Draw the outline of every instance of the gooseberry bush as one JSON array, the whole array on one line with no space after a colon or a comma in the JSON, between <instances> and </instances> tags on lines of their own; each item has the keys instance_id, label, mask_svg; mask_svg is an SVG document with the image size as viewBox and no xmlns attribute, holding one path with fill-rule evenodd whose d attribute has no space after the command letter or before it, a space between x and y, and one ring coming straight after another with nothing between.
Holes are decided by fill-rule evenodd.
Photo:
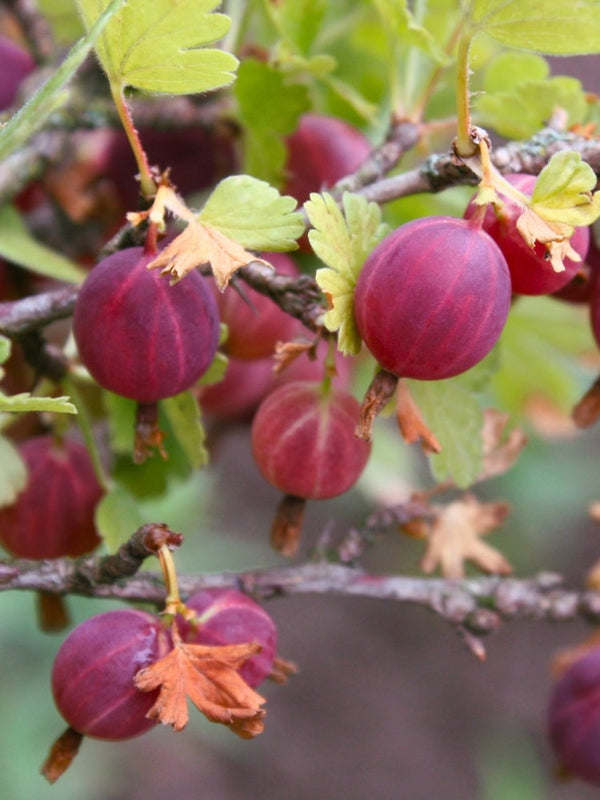
<instances>
[{"instance_id":1,"label":"gooseberry bush","mask_svg":"<svg viewBox=\"0 0 600 800\"><path fill-rule=\"evenodd\" d=\"M481 797L576 797L600 782L599 669L600 552L584 528L600 519L595 455L600 404L600 195L596 189L600 167L600 9L597 0L441 0L391 3L384 0L152 0L13 0L0 8L0 547L2 702L10 744L31 759L6 796L38 796L59 778L68 798L196 796L198 789L218 797L398 796ZM486 660L486 636L528 617L527 655L494 637L478 691L470 664ZM250 742L222 757L226 779L212 787L197 753L228 748L217 737L223 728ZM456 633L463 649L445 641L434 623L410 608L399 622L398 603L426 607ZM472 705L461 754L443 729ZM509 753L497 733L528 707ZM413 728L421 718L439 721L437 746ZM94 739L108 741L124 776L91 762L111 758ZM413 664L415 687L432 708L411 718ZM558 627L550 641L547 620L578 623L571 639ZM33 726L43 730L43 749L23 744ZM29 593L38 597L38 617L17 603ZM390 784L382 786L381 759L390 758ZM235 761L243 785L236 789L229 770ZM493 669L504 656L514 672ZM430 646L429 672L419 661Z\"/></svg>"}]
</instances>

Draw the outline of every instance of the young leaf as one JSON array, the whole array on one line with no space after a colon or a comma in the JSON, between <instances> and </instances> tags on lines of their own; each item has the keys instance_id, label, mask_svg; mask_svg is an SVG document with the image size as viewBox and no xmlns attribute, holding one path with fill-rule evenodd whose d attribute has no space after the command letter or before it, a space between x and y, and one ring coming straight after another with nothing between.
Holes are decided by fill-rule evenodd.
<instances>
[{"instance_id":1,"label":"young leaf","mask_svg":"<svg viewBox=\"0 0 600 800\"><path fill-rule=\"evenodd\" d=\"M94 18L88 29L88 34L75 44L50 77L35 93L25 105L20 108L0 130L0 160L4 159L20 147L38 131L42 128L50 115L66 102L68 96L64 89L88 55L105 26L111 18L123 5L126 0L106 0L102 5L101 11Z\"/></svg>"},{"instance_id":2,"label":"young leaf","mask_svg":"<svg viewBox=\"0 0 600 800\"><path fill-rule=\"evenodd\" d=\"M0 508L6 506L10 505L15 502L19 494L25 487L27 480L27 469L16 447L5 436L0 436L0 462L2 465L2 470L0 470Z\"/></svg>"},{"instance_id":3,"label":"young leaf","mask_svg":"<svg viewBox=\"0 0 600 800\"><path fill-rule=\"evenodd\" d=\"M555 55L583 54L600 52L600 17L597 0L572 0L568 3L563 0L470 0L466 5L466 13L476 31L483 31L505 45Z\"/></svg>"},{"instance_id":4,"label":"young leaf","mask_svg":"<svg viewBox=\"0 0 600 800\"><path fill-rule=\"evenodd\" d=\"M283 181L283 172L287 154L284 138L296 128L300 115L310 107L306 86L291 82L273 65L250 58L243 61L240 66L234 91L239 108L240 120L245 132L245 169L253 175L278 185ZM277 108L277 114L265 114L265 108Z\"/></svg>"},{"instance_id":5,"label":"young leaf","mask_svg":"<svg viewBox=\"0 0 600 800\"><path fill-rule=\"evenodd\" d=\"M29 393L21 393L10 396L0 393L0 412L24 413L33 411L38 412L68 413L73 414L77 413L76 407L70 401L69 397L40 397L34 396Z\"/></svg>"},{"instance_id":6,"label":"young leaf","mask_svg":"<svg viewBox=\"0 0 600 800\"><path fill-rule=\"evenodd\" d=\"M95 523L98 533L102 538L105 546L110 553L116 552L121 545L128 540L137 529L146 522L138 506L136 498L122 486L116 485L104 495L97 506L95 512Z\"/></svg>"},{"instance_id":7,"label":"young leaf","mask_svg":"<svg viewBox=\"0 0 600 800\"><path fill-rule=\"evenodd\" d=\"M286 251L297 248L296 240L304 231L304 222L301 214L295 210L298 203L293 197L280 195L278 191L266 182L247 175L239 175L226 178L220 182L211 194L198 216L199 220L204 224L212 226L247 249L261 251Z\"/></svg>"},{"instance_id":8,"label":"young leaf","mask_svg":"<svg viewBox=\"0 0 600 800\"><path fill-rule=\"evenodd\" d=\"M320 287L328 297L331 307L324 317L324 323L330 331L339 331L338 347L345 354L357 354L362 346L354 318L353 303L354 290L359 273L367 256L386 233L388 227L381 222L381 211L375 203L369 202L361 196L345 192L343 196L341 210L331 195L327 193L319 194L313 193L305 208L313 228L309 233L309 239L314 251L328 267L317 270L316 279Z\"/></svg>"},{"instance_id":9,"label":"young leaf","mask_svg":"<svg viewBox=\"0 0 600 800\"><path fill-rule=\"evenodd\" d=\"M76 283L82 282L87 273L67 258L35 240L29 232L16 208L11 205L5 205L0 208L0 255L10 261L35 273L61 281Z\"/></svg>"},{"instance_id":10,"label":"young leaf","mask_svg":"<svg viewBox=\"0 0 600 800\"><path fill-rule=\"evenodd\" d=\"M188 391L162 401L162 408L170 424L172 431L193 468L200 468L208 463L208 453L205 446L205 433L202 425L199 406L192 392Z\"/></svg>"},{"instance_id":11,"label":"young leaf","mask_svg":"<svg viewBox=\"0 0 600 800\"><path fill-rule=\"evenodd\" d=\"M126 4L110 21L96 45L96 51L112 86L124 88L128 86L146 91L173 94L199 93L225 86L232 82L238 62L234 56L219 49L206 47L222 38L230 28L230 20L225 14L213 13L220 0L128 0ZM85 24L88 29L107 5L107 0L76 0Z\"/></svg>"},{"instance_id":12,"label":"young leaf","mask_svg":"<svg viewBox=\"0 0 600 800\"><path fill-rule=\"evenodd\" d=\"M583 226L592 224L600 215L600 192L592 193L596 185L596 176L590 165L583 161L579 153L572 151L562 151L554 155L538 177L533 190L531 208L546 221L554 221L574 226Z\"/></svg>"},{"instance_id":13,"label":"young leaf","mask_svg":"<svg viewBox=\"0 0 600 800\"><path fill-rule=\"evenodd\" d=\"M287 41L300 53L308 55L315 40L323 28L323 20L327 11L329 3L324 0L296 0L291 2L276 4L269 4L270 17L275 24L280 36Z\"/></svg>"}]
</instances>

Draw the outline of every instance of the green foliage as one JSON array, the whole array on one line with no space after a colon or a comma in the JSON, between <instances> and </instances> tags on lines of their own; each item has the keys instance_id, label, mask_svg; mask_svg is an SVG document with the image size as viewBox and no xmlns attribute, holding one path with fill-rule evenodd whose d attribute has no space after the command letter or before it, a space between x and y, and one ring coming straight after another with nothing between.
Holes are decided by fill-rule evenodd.
<instances>
[{"instance_id":1,"label":"green foliage","mask_svg":"<svg viewBox=\"0 0 600 800\"><path fill-rule=\"evenodd\" d=\"M564 55L600 52L600 17L597 0L574 0L566 4L563 0L465 0L465 11L471 24L476 32L484 31L505 45L555 55Z\"/></svg>"},{"instance_id":2,"label":"green foliage","mask_svg":"<svg viewBox=\"0 0 600 800\"><path fill-rule=\"evenodd\" d=\"M30 270L40 275L60 281L75 283L82 282L87 273L69 259L37 241L29 231L16 208L11 205L0 206L0 255L13 263Z\"/></svg>"},{"instance_id":3,"label":"green foliage","mask_svg":"<svg viewBox=\"0 0 600 800\"><path fill-rule=\"evenodd\" d=\"M14 503L20 493L25 487L27 479L27 469L16 447L5 436L0 436L0 462L2 465L2 470L0 470L0 508Z\"/></svg>"},{"instance_id":4,"label":"green foliage","mask_svg":"<svg viewBox=\"0 0 600 800\"><path fill-rule=\"evenodd\" d=\"M596 176L590 165L583 161L579 153L572 151L563 151L554 155L538 177L532 193L531 208L546 220L562 222L574 226L591 225L600 215L600 193L591 194L596 185Z\"/></svg>"},{"instance_id":5,"label":"green foliage","mask_svg":"<svg viewBox=\"0 0 600 800\"><path fill-rule=\"evenodd\" d=\"M116 12L121 8L125 0L108 0L103 4L102 15L98 14L88 29L88 34L76 43L45 83L43 83L30 99L0 130L0 159L4 159L27 142L30 138L42 128L52 114L62 107L68 98L68 93L64 90L90 52L105 26Z\"/></svg>"},{"instance_id":6,"label":"green foliage","mask_svg":"<svg viewBox=\"0 0 600 800\"><path fill-rule=\"evenodd\" d=\"M502 136L515 139L524 139L536 133L550 118L558 107L568 114L568 124L572 125L585 121L588 111L586 96L579 80L565 76L549 77L549 66L542 57L529 53L502 52L486 68L483 83L483 93L476 98L475 105L479 124L492 127Z\"/></svg>"},{"instance_id":7,"label":"green foliage","mask_svg":"<svg viewBox=\"0 0 600 800\"><path fill-rule=\"evenodd\" d=\"M407 380L410 392L418 407L426 424L434 434L442 449L439 454L429 456L432 473L437 482L451 480L460 488L465 488L473 484L481 472L483 455L483 442L482 435L484 400L484 393L497 366L497 355L495 350L481 362L469 371L453 378L429 382L413 380Z\"/></svg>"},{"instance_id":8,"label":"green foliage","mask_svg":"<svg viewBox=\"0 0 600 800\"><path fill-rule=\"evenodd\" d=\"M370 252L387 232L387 226L381 222L381 211L377 205L369 202L361 196L344 192L341 209L329 193L318 194L313 193L305 208L313 228L309 233L309 239L315 253L328 267L317 270L316 277L317 282L328 298L331 308L324 316L324 323L329 330L338 332L338 346L343 354L357 354L362 346L354 318L353 303L354 288L361 268Z\"/></svg>"},{"instance_id":9,"label":"green foliage","mask_svg":"<svg viewBox=\"0 0 600 800\"><path fill-rule=\"evenodd\" d=\"M77 410L71 401L69 397L38 397L27 392L17 394L8 396L0 392L0 412L24 413L29 412L45 412L77 414Z\"/></svg>"},{"instance_id":10,"label":"green foliage","mask_svg":"<svg viewBox=\"0 0 600 800\"><path fill-rule=\"evenodd\" d=\"M218 0L154 0L150 3L145 0L128 0L124 6L110 21L96 45L96 51L112 86L123 88L128 86L150 92L177 94L198 93L222 87L232 83L238 62L234 56L222 50L205 46L215 43L227 33L231 20L225 15L213 12L219 4ZM76 0L88 31L106 6L109 0Z\"/></svg>"},{"instance_id":11,"label":"green foliage","mask_svg":"<svg viewBox=\"0 0 600 800\"><path fill-rule=\"evenodd\" d=\"M310 107L306 86L293 82L273 65L248 57L240 66L234 90L239 107L239 116L245 131L245 166L247 171L256 177L277 185L283 181L283 171L287 153L284 138L296 128L299 116ZM276 109L276 113L265 113L265 108Z\"/></svg>"},{"instance_id":12,"label":"green foliage","mask_svg":"<svg viewBox=\"0 0 600 800\"><path fill-rule=\"evenodd\" d=\"M595 347L586 314L579 308L548 297L519 297L513 307L499 343L499 371L492 377L491 385L494 395L494 405L518 417L522 416L529 402L537 397L545 397L559 409L568 411L581 395L590 379L581 360L581 355L594 351Z\"/></svg>"},{"instance_id":13,"label":"green foliage","mask_svg":"<svg viewBox=\"0 0 600 800\"><path fill-rule=\"evenodd\" d=\"M199 468L206 465L209 459L205 444L205 433L202 425L199 405L192 392L188 391L162 401L162 408L169 422L173 434L186 456L192 468Z\"/></svg>"},{"instance_id":14,"label":"green foliage","mask_svg":"<svg viewBox=\"0 0 600 800\"><path fill-rule=\"evenodd\" d=\"M208 199L198 216L199 221L213 226L221 232L244 247L252 250L281 251L291 250L297 248L296 239L304 232L304 224L301 214L295 211L297 204L294 198L280 195L278 191L266 182L247 175L230 176L220 182Z\"/></svg>"},{"instance_id":15,"label":"green foliage","mask_svg":"<svg viewBox=\"0 0 600 800\"><path fill-rule=\"evenodd\" d=\"M115 485L104 495L96 508L95 515L95 522L98 533L101 537L108 552L112 553L117 551L119 546L129 539L133 531L137 530L146 521L138 506L137 499L124 487L120 485Z\"/></svg>"}]
</instances>

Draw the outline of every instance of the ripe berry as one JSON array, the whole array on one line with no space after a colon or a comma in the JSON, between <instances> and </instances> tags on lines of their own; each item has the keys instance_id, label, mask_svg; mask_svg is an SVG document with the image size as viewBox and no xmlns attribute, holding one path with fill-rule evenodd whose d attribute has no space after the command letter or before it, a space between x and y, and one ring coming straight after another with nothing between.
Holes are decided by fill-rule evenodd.
<instances>
[{"instance_id":1,"label":"ripe berry","mask_svg":"<svg viewBox=\"0 0 600 800\"><path fill-rule=\"evenodd\" d=\"M511 276L513 291L518 294L531 295L539 295L555 292L568 284L578 271L580 263L569 259L564 260L565 271L559 272L555 271L550 260L546 256L546 248L539 242L532 248L528 246L516 227L516 223L523 209L509 198L501 194L504 205L497 211L491 204L487 207L483 221L483 229L493 238L504 254ZM577 228L570 240L570 244L583 259L589 247L589 229L585 227ZM509 174L504 177L520 191L526 194L531 194L537 178L527 174ZM478 208L472 201L465 210L465 218L470 218Z\"/></svg>"},{"instance_id":2,"label":"ripe berry","mask_svg":"<svg viewBox=\"0 0 600 800\"><path fill-rule=\"evenodd\" d=\"M243 593L232 589L208 589L191 596L185 603L186 607L195 611L198 618L198 625L193 625L181 620L180 629L182 636L186 641L207 645L222 645L255 642L261 645L261 651L246 662L238 672L253 689L271 674L277 651L277 632L274 622L268 614L259 604Z\"/></svg>"},{"instance_id":3,"label":"ripe berry","mask_svg":"<svg viewBox=\"0 0 600 800\"><path fill-rule=\"evenodd\" d=\"M292 338L297 328L297 322L293 317L286 313L270 298L242 283L243 296L231 285L223 292L218 291L213 280L209 279L217 304L222 322L228 325L228 335L223 347L225 353L239 359L254 359L272 355L277 341L286 341ZM289 256L281 253L270 253L264 256L275 268L278 273L288 276L297 277L299 273L295 264Z\"/></svg>"},{"instance_id":4,"label":"ripe berry","mask_svg":"<svg viewBox=\"0 0 600 800\"><path fill-rule=\"evenodd\" d=\"M198 272L193 272L172 287L160 271L146 269L155 256L138 247L113 253L95 266L81 287L74 310L73 329L81 360L100 385L117 394L148 404L175 395L191 387L207 369L215 354L218 342L219 323L216 305L204 278Z\"/></svg>"},{"instance_id":5,"label":"ripe berry","mask_svg":"<svg viewBox=\"0 0 600 800\"><path fill-rule=\"evenodd\" d=\"M32 72L36 65L30 53L11 39L0 35L0 63L2 67L2 73L0 79L0 112L13 104L16 99L19 88L24 78Z\"/></svg>"},{"instance_id":6,"label":"ripe berry","mask_svg":"<svg viewBox=\"0 0 600 800\"><path fill-rule=\"evenodd\" d=\"M600 785L600 648L596 647L568 667L554 686L549 708L548 724L549 738L562 767L569 772L591 783Z\"/></svg>"},{"instance_id":7,"label":"ripe berry","mask_svg":"<svg viewBox=\"0 0 600 800\"><path fill-rule=\"evenodd\" d=\"M147 693L140 691L134 686L134 677L138 671L164 656L170 647L170 640L157 618L146 612L130 609L107 611L88 619L73 630L63 643L54 661L51 680L54 699L60 713L72 728L84 735L109 740L125 739L145 732L155 725L155 721L145 717L155 701L159 690Z\"/></svg>"},{"instance_id":8,"label":"ripe berry","mask_svg":"<svg viewBox=\"0 0 600 800\"><path fill-rule=\"evenodd\" d=\"M359 404L349 393L333 387L326 392L320 382L296 381L284 384L267 396L254 417L251 435L253 456L261 472L268 481L286 494L305 499L322 499L334 497L348 490L357 480L366 465L370 451L370 445L354 435L359 416Z\"/></svg>"},{"instance_id":9,"label":"ripe berry","mask_svg":"<svg viewBox=\"0 0 600 800\"><path fill-rule=\"evenodd\" d=\"M288 155L285 171L287 177L283 192L292 196L301 204L308 200L311 192L318 192L332 185L345 176L355 171L367 157L371 150L371 145L362 133L345 121L336 118L315 113L306 113L301 117L297 130L287 138Z\"/></svg>"},{"instance_id":10,"label":"ripe berry","mask_svg":"<svg viewBox=\"0 0 600 800\"><path fill-rule=\"evenodd\" d=\"M463 220L449 217L429 217L406 223L387 236L368 257L359 276L354 296L356 324L362 338L373 355L385 370L398 376L428 380L447 378L465 371L480 361L495 344L505 324L510 306L511 290L510 277L504 257L492 239L478 227Z\"/></svg>"},{"instance_id":11,"label":"ripe berry","mask_svg":"<svg viewBox=\"0 0 600 800\"><path fill-rule=\"evenodd\" d=\"M102 489L97 480L86 448L78 442L70 439L56 441L52 435L43 435L24 441L18 449L28 469L28 483L13 505L0 509L0 543L15 556L36 559L56 558L64 556L79 556L93 550L100 542L94 523L95 508L102 494Z\"/></svg>"}]
</instances>

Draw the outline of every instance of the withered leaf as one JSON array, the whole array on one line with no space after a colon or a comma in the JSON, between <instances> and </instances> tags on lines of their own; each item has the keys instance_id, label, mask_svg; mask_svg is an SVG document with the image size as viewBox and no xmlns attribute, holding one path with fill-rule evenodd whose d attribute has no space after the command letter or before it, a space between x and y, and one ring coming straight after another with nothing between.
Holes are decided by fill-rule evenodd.
<instances>
[{"instance_id":1,"label":"withered leaf","mask_svg":"<svg viewBox=\"0 0 600 800\"><path fill-rule=\"evenodd\" d=\"M457 579L464 577L464 561L470 560L486 572L497 574L509 574L512 570L510 563L499 551L481 540L482 536L499 526L504 520L510 509L509 504L502 502L481 502L471 494L467 494L439 510L437 516L430 529L426 551L421 563L422 569L429 574L439 566L443 575L448 578Z\"/></svg>"},{"instance_id":2,"label":"withered leaf","mask_svg":"<svg viewBox=\"0 0 600 800\"><path fill-rule=\"evenodd\" d=\"M442 448L434 433L430 430L424 421L420 411L411 394L405 381L400 378L396 395L396 417L401 434L407 443L414 443L420 441L424 453L440 453Z\"/></svg>"},{"instance_id":3,"label":"withered leaf","mask_svg":"<svg viewBox=\"0 0 600 800\"><path fill-rule=\"evenodd\" d=\"M249 687L237 671L249 658L261 649L257 643L250 643L222 646L197 645L178 642L166 656L138 672L135 678L135 684L141 691L152 691L159 688L159 695L147 716L172 727L176 731L183 730L189 719L187 697L209 720L226 725L241 738L251 738L263 731L265 711L261 707L266 699Z\"/></svg>"},{"instance_id":4,"label":"withered leaf","mask_svg":"<svg viewBox=\"0 0 600 800\"><path fill-rule=\"evenodd\" d=\"M559 222L543 219L531 208L526 208L517 220L516 226L527 245L533 248L538 241L546 247L554 271L561 272L565 270L563 259L567 258L578 263L582 259L571 245L569 240L574 228Z\"/></svg>"},{"instance_id":5,"label":"withered leaf","mask_svg":"<svg viewBox=\"0 0 600 800\"><path fill-rule=\"evenodd\" d=\"M479 481L502 474L509 470L516 461L528 440L526 435L522 429L515 427L506 436L506 429L510 415L494 409L485 409L484 414L484 419L482 431L483 447L483 463L481 472L477 479Z\"/></svg>"},{"instance_id":6,"label":"withered leaf","mask_svg":"<svg viewBox=\"0 0 600 800\"><path fill-rule=\"evenodd\" d=\"M157 257L148 265L149 269L161 269L162 273L170 275L174 283L204 263L210 265L219 289L224 290L234 273L241 267L253 262L258 262L272 268L270 263L258 257L213 227L194 219L189 221L187 227L161 251Z\"/></svg>"}]
</instances>

